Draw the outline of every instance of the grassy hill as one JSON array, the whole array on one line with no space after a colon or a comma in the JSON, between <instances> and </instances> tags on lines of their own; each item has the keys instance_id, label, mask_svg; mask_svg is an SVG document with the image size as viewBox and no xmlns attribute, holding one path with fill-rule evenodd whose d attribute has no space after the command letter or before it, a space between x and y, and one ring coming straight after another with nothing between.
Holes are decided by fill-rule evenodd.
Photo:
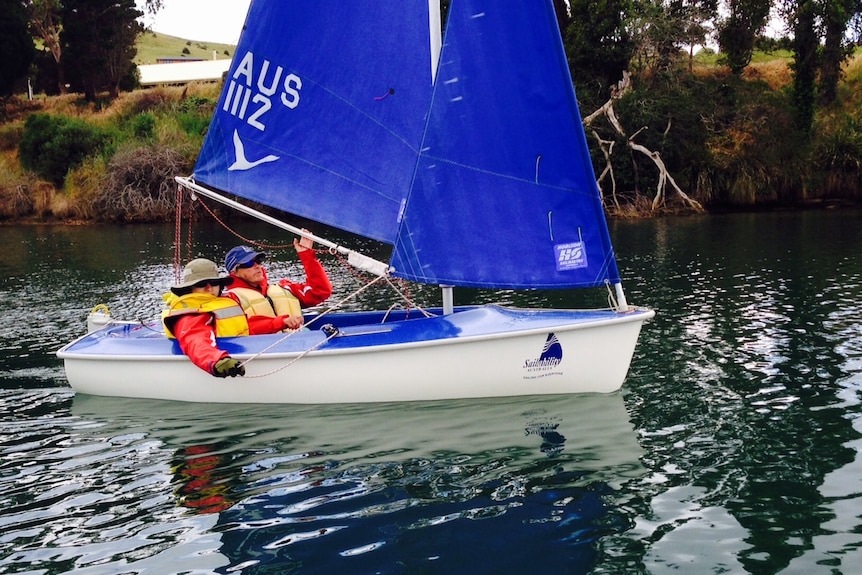
<instances>
[{"instance_id":1,"label":"grassy hill","mask_svg":"<svg viewBox=\"0 0 862 575\"><path fill-rule=\"evenodd\" d=\"M637 131L637 144L661 153L662 160L686 194L711 209L726 209L859 201L862 191L862 48L846 64L835 103L818 109L812 134L799 133L793 122L791 58L785 53L759 54L740 77L714 62L715 54L697 54L691 64L683 54L674 67L659 74L638 73L634 77L634 91L614 106L623 125ZM0 126L0 222L71 220L88 221L156 221L173 217L174 175L191 173L219 95L220 83L203 82L182 86L163 86L121 93L118 98L86 103L81 94L8 99ZM61 183L22 168L18 151L29 115L43 112L55 128L71 124L73 134L92 133L110 143L70 165ZM639 157L624 153L614 156L615 187L607 193L622 205L615 214L654 213L651 202L657 192L655 168L647 160L635 165ZM233 57L236 46L189 40L146 31L138 39L138 63L154 62L161 57L181 57L211 59L214 49L219 58ZM63 137L57 153L77 147L78 137ZM617 137L608 125L593 124L608 139ZM660 208L672 214L677 208L670 200ZM597 155L600 169L607 163Z\"/></svg>"},{"instance_id":2,"label":"grassy hill","mask_svg":"<svg viewBox=\"0 0 862 575\"><path fill-rule=\"evenodd\" d=\"M146 31L139 36L136 45L138 52L135 60L135 64L155 64L158 58L175 58L204 59L209 60L213 59L213 51L216 51L218 59L228 59L233 57L235 45L204 42L189 40L150 31Z\"/></svg>"}]
</instances>

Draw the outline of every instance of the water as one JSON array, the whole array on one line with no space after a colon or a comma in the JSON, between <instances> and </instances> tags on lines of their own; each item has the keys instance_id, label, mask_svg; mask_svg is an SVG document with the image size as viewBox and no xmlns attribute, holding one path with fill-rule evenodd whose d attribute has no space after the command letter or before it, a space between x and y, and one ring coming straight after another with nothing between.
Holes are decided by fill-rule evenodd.
<instances>
[{"instance_id":1,"label":"water","mask_svg":"<svg viewBox=\"0 0 862 575\"><path fill-rule=\"evenodd\" d=\"M171 282L174 230L169 226L95 227L5 227L0 238L0 313L7 328L0 333L0 573L592 573L859 573L862 557L862 232L859 211L822 211L613 222L613 233L630 301L656 308L657 318L645 326L624 391L611 395L352 406L220 406L74 396L52 352L82 331L88 310L105 302L115 317L143 320L158 313L161 290ZM572 303L565 294L467 291L463 296L473 301ZM220 229L204 229L195 250L216 258L237 241ZM341 298L358 285L331 256L323 256ZM271 265L274 275L298 275L288 250ZM240 230L247 236L285 243L267 227ZM380 304L388 294L372 290L350 306ZM424 304L435 292L415 287L410 293Z\"/></svg>"}]
</instances>

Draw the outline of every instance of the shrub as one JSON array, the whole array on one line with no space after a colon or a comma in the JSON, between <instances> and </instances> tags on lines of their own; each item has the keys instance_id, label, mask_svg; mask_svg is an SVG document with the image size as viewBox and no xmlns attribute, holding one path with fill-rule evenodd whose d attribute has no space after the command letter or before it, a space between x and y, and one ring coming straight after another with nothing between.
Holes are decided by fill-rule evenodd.
<instances>
[{"instance_id":1,"label":"shrub","mask_svg":"<svg viewBox=\"0 0 862 575\"><path fill-rule=\"evenodd\" d=\"M167 90L160 88L151 88L153 89L142 90L132 93L130 100L124 113L133 116L145 112L150 112L162 109L168 109L171 103L176 97Z\"/></svg>"},{"instance_id":2,"label":"shrub","mask_svg":"<svg viewBox=\"0 0 862 575\"><path fill-rule=\"evenodd\" d=\"M153 136L155 127L155 118L152 113L144 113L137 116L135 116L132 122L132 132L135 137L142 139L149 139Z\"/></svg>"},{"instance_id":3,"label":"shrub","mask_svg":"<svg viewBox=\"0 0 862 575\"><path fill-rule=\"evenodd\" d=\"M19 123L0 125L0 151L13 150L18 146L23 132L23 124Z\"/></svg>"},{"instance_id":4,"label":"shrub","mask_svg":"<svg viewBox=\"0 0 862 575\"><path fill-rule=\"evenodd\" d=\"M818 122L818 137L814 145L813 156L814 162L820 169L822 177L819 188L826 196L841 197L858 197L860 186L862 186L862 121L850 115L838 115L833 118L824 118Z\"/></svg>"},{"instance_id":5,"label":"shrub","mask_svg":"<svg viewBox=\"0 0 862 575\"><path fill-rule=\"evenodd\" d=\"M68 172L80 164L89 156L98 154L110 141L108 134L82 120L40 113L30 115L25 122L24 129L18 148L20 160L24 168L33 171L39 176L61 187Z\"/></svg>"},{"instance_id":6,"label":"shrub","mask_svg":"<svg viewBox=\"0 0 862 575\"><path fill-rule=\"evenodd\" d=\"M186 133L190 135L200 136L205 134L211 121L214 110L214 102L206 98L198 96L189 96L182 101L178 107L177 121L182 130Z\"/></svg>"},{"instance_id":7,"label":"shrub","mask_svg":"<svg viewBox=\"0 0 862 575\"><path fill-rule=\"evenodd\" d=\"M30 193L35 182L33 178L16 170L11 158L5 154L0 156L0 219L6 218L13 219L29 215L34 210L34 203Z\"/></svg>"},{"instance_id":8,"label":"shrub","mask_svg":"<svg viewBox=\"0 0 862 575\"><path fill-rule=\"evenodd\" d=\"M176 185L173 179L175 175L188 171L190 167L180 153L172 149L161 146L150 146L134 148L130 147L118 151L109 162L102 185L96 190L94 199L91 204L94 216L101 220L116 221L166 221L173 217Z\"/></svg>"}]
</instances>

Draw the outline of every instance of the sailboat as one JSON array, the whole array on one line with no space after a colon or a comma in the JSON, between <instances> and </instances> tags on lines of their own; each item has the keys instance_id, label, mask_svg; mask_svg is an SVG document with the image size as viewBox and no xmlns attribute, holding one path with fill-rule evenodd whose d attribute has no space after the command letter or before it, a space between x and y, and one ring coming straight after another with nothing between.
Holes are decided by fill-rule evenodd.
<instances>
[{"instance_id":1,"label":"sailboat","mask_svg":"<svg viewBox=\"0 0 862 575\"><path fill-rule=\"evenodd\" d=\"M223 338L219 345L246 365L244 379L216 379L195 367L159 329L113 321L58 350L72 388L86 394L208 402L319 403L402 401L616 391L625 380L643 323L654 316L654 310L627 304L551 0L511 3L488 0L451 0L443 23L438 0L384 0L344 2L253 0L222 92L192 176L176 178L181 188L258 217L291 233L308 236L371 275L441 286L441 306L420 315L397 309L359 312L333 311L322 322L306 316L309 329L294 333ZM607 287L610 304L606 309L530 309L494 305L454 306L453 289L463 287L517 290L600 288ZM256 211L248 204L260 204L391 246L391 257L385 263Z\"/></svg>"}]
</instances>

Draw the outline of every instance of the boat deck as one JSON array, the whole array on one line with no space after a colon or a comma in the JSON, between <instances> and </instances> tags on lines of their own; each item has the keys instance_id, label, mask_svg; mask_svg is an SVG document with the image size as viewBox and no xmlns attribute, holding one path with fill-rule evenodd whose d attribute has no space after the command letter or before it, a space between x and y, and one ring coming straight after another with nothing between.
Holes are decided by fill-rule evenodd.
<instances>
[{"instance_id":1,"label":"boat deck","mask_svg":"<svg viewBox=\"0 0 862 575\"><path fill-rule=\"evenodd\" d=\"M455 313L443 316L440 309L426 310L436 315L427 318L417 310L406 310L332 313L316 319L313 314L305 317L311 328L296 333L247 336L219 339L220 346L232 355L256 354L266 350L276 353L299 353L318 347L322 350L339 350L411 343L422 344L428 342L506 334L520 334L531 331L549 331L565 326L569 329L579 324L594 325L603 321L618 321L622 314L609 310L544 310L503 308L495 305L456 308ZM158 322L145 323L118 323L88 334L67 345L58 352L60 357L87 355L113 357L183 355L177 342L166 338ZM319 328L325 325L331 325L338 329L338 335L327 341L327 334Z\"/></svg>"}]
</instances>

